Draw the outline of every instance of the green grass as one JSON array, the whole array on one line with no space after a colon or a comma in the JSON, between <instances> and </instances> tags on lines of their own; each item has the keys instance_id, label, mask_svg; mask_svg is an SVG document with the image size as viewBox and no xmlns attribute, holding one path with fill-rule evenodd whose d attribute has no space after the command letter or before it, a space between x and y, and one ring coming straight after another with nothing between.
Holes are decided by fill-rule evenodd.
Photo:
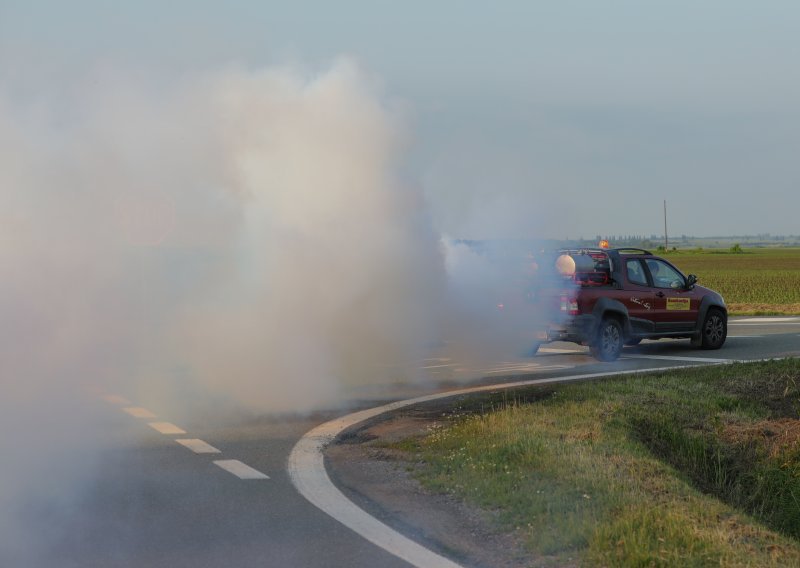
<instances>
[{"instance_id":1,"label":"green grass","mask_svg":"<svg viewBox=\"0 0 800 568\"><path fill-rule=\"evenodd\" d=\"M800 565L800 427L798 423L800 361L788 361L716 367L563 386L546 391L520 392L516 400L478 399L426 435L399 444L424 464L416 471L422 483L433 490L455 495L487 511L502 530L515 532L531 551L533 565L562 564L575 557L583 564L602 566L737 566Z\"/></svg>"}]
</instances>

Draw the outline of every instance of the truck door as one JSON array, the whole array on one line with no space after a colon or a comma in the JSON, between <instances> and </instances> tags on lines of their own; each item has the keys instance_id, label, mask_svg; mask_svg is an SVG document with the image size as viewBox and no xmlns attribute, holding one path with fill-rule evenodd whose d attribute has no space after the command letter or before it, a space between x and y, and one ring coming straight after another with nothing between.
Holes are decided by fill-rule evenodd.
<instances>
[{"instance_id":1,"label":"truck door","mask_svg":"<svg viewBox=\"0 0 800 568\"><path fill-rule=\"evenodd\" d=\"M633 333L653 333L655 329L654 302L653 291L649 284L646 270L640 258L625 259L624 273L628 283L624 287L624 295L619 298L627 308Z\"/></svg>"},{"instance_id":2,"label":"truck door","mask_svg":"<svg viewBox=\"0 0 800 568\"><path fill-rule=\"evenodd\" d=\"M698 315L700 300L695 290L686 290L686 277L669 263L661 259L650 258L645 261L652 282L654 295L653 302L656 330L660 332L675 332L690 331L694 329Z\"/></svg>"}]
</instances>

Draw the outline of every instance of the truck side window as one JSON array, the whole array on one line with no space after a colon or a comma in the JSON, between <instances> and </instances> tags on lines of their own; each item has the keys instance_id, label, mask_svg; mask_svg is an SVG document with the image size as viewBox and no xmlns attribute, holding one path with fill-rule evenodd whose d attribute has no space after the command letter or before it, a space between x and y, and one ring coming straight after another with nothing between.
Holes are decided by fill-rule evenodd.
<instances>
[{"instance_id":1,"label":"truck side window","mask_svg":"<svg viewBox=\"0 0 800 568\"><path fill-rule=\"evenodd\" d=\"M684 276L671 266L663 261L655 259L648 259L646 262L653 280L653 286L657 288L679 288L685 285L685 280Z\"/></svg>"},{"instance_id":2,"label":"truck side window","mask_svg":"<svg viewBox=\"0 0 800 568\"><path fill-rule=\"evenodd\" d=\"M648 285L646 276L639 260L638 259L626 260L627 277L630 283L638 285L646 286Z\"/></svg>"}]
</instances>

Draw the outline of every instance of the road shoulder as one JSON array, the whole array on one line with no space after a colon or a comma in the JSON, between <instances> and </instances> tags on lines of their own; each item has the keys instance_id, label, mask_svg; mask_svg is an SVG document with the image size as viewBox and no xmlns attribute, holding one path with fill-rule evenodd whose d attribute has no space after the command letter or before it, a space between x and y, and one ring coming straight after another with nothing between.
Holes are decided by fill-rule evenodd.
<instances>
[{"instance_id":1,"label":"road shoulder","mask_svg":"<svg viewBox=\"0 0 800 568\"><path fill-rule=\"evenodd\" d=\"M512 535L498 533L492 526L491 514L469 506L450 496L432 493L418 483L410 470L414 467L425 467L420 464L409 464L401 451L387 448L386 444L413 436L424 435L443 411L436 405L423 411L411 409L381 417L346 432L325 450L326 465L332 480L345 495L369 514L430 549L450 558L464 566L509 568L530 565L532 558L523 548L521 540Z\"/></svg>"}]
</instances>

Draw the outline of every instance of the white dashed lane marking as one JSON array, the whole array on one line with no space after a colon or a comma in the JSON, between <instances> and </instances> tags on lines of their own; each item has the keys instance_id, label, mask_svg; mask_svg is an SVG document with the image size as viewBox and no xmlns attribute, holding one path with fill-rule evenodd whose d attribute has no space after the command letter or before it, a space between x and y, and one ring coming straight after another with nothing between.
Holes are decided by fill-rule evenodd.
<instances>
[{"instance_id":1,"label":"white dashed lane marking","mask_svg":"<svg viewBox=\"0 0 800 568\"><path fill-rule=\"evenodd\" d=\"M167 422L151 422L147 424L160 433L167 435L180 434L186 434L186 431L171 423Z\"/></svg>"},{"instance_id":2,"label":"white dashed lane marking","mask_svg":"<svg viewBox=\"0 0 800 568\"><path fill-rule=\"evenodd\" d=\"M176 439L177 442L198 454L204 454L221 453L221 451L200 439Z\"/></svg>"},{"instance_id":3,"label":"white dashed lane marking","mask_svg":"<svg viewBox=\"0 0 800 568\"><path fill-rule=\"evenodd\" d=\"M150 411L144 408L140 407L127 407L122 410L135 418L144 418L149 419L154 418L157 416Z\"/></svg>"},{"instance_id":4,"label":"white dashed lane marking","mask_svg":"<svg viewBox=\"0 0 800 568\"><path fill-rule=\"evenodd\" d=\"M212 461L214 464L243 480L270 479L267 475L249 466L238 460L229 459ZM125 398L118 395L102 395L103 400L111 404L124 407L122 411L136 418L151 419L157 416L147 409L142 407L133 406L131 402ZM184 438L174 440L197 454L221 454L221 451L202 440L193 438ZM169 422L147 422L149 426L160 433L166 435L183 435L188 434L185 430Z\"/></svg>"},{"instance_id":5,"label":"white dashed lane marking","mask_svg":"<svg viewBox=\"0 0 800 568\"><path fill-rule=\"evenodd\" d=\"M107 402L111 404L118 405L129 405L132 403L123 397L116 395L111 394L109 395L104 395L102 398Z\"/></svg>"},{"instance_id":6,"label":"white dashed lane marking","mask_svg":"<svg viewBox=\"0 0 800 568\"><path fill-rule=\"evenodd\" d=\"M232 474L244 480L269 479L268 476L249 466L238 460L216 460L213 463Z\"/></svg>"}]
</instances>

